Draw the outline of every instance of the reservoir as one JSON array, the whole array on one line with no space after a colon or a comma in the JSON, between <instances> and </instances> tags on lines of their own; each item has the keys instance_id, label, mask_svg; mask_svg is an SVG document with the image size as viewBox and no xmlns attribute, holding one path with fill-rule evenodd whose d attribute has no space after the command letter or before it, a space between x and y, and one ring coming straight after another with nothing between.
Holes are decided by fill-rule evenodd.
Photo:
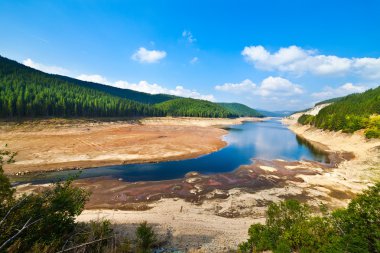
<instances>
[{"instance_id":1,"label":"reservoir","mask_svg":"<svg viewBox=\"0 0 380 253\"><path fill-rule=\"evenodd\" d=\"M121 179L128 182L170 180L184 177L187 173L195 171L202 174L223 173L230 172L240 167L238 166L251 164L256 159L263 159L267 160L280 159L289 161L300 160L311 160L321 162L327 162L327 158L326 154L314 148L308 142L297 136L277 119L272 119L262 122L246 122L240 125L234 125L228 128L228 133L223 139L229 144L218 151L192 159L154 163L135 164L107 166L82 170L79 177L82 178L105 176ZM20 177L12 178L12 181L17 184L22 182L43 183L55 181L55 180L65 178L69 175L79 173L76 171L60 171L29 175L24 178Z\"/></svg>"}]
</instances>

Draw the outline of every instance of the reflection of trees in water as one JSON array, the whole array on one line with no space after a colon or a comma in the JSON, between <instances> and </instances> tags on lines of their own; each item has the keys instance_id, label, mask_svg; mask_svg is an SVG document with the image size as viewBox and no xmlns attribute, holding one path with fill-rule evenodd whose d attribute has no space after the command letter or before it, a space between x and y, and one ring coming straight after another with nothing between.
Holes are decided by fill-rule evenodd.
<instances>
[{"instance_id":1,"label":"reflection of trees in water","mask_svg":"<svg viewBox=\"0 0 380 253\"><path fill-rule=\"evenodd\" d=\"M304 138L298 135L296 135L296 140L298 144L302 146L302 145L307 147L310 150L317 160L328 163L330 162L328 158L328 152L325 151L318 148L311 143L311 142Z\"/></svg>"}]
</instances>

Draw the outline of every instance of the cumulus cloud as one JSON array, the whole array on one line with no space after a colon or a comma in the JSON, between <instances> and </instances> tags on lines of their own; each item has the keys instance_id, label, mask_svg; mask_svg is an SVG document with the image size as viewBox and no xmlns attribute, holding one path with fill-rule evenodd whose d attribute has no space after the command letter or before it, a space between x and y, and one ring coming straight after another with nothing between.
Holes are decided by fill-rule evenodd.
<instances>
[{"instance_id":1,"label":"cumulus cloud","mask_svg":"<svg viewBox=\"0 0 380 253\"><path fill-rule=\"evenodd\" d=\"M362 85L355 85L351 83L346 83L336 88L333 88L329 86L325 87L321 92L318 92L312 93L312 97L319 99L326 99L343 96L354 93L358 93L363 92L369 87Z\"/></svg>"},{"instance_id":2,"label":"cumulus cloud","mask_svg":"<svg viewBox=\"0 0 380 253\"><path fill-rule=\"evenodd\" d=\"M140 47L131 57L132 59L141 63L156 63L160 61L161 59L165 58L167 54L165 51L153 50L147 50L146 48L142 47Z\"/></svg>"},{"instance_id":3,"label":"cumulus cloud","mask_svg":"<svg viewBox=\"0 0 380 253\"><path fill-rule=\"evenodd\" d=\"M44 72L52 74L66 75L70 73L69 72L68 70L61 67L54 66L50 66L35 62L32 59L28 58L29 59L25 59L22 63L27 66Z\"/></svg>"},{"instance_id":4,"label":"cumulus cloud","mask_svg":"<svg viewBox=\"0 0 380 253\"><path fill-rule=\"evenodd\" d=\"M185 97L207 100L211 101L215 101L215 99L213 95L203 95L197 91L184 88L183 86L176 86L175 89L169 89L155 83L151 84L146 81L141 81L137 83L130 83L126 81L118 81L113 84L113 86L125 89L130 89L142 92L153 94L167 94Z\"/></svg>"},{"instance_id":5,"label":"cumulus cloud","mask_svg":"<svg viewBox=\"0 0 380 253\"><path fill-rule=\"evenodd\" d=\"M255 84L251 80L247 79L239 83L227 83L220 85L215 86L216 90L228 92L238 94L247 94L258 95L264 97L292 96L293 95L302 94L303 92L301 86L297 85L286 79L279 77L274 77L270 76L261 81L260 85Z\"/></svg>"},{"instance_id":6,"label":"cumulus cloud","mask_svg":"<svg viewBox=\"0 0 380 253\"><path fill-rule=\"evenodd\" d=\"M240 94L244 92L252 92L256 90L257 85L250 80L248 79L246 79L239 83L226 83L222 85L219 85L215 86L215 89L219 91L232 92L230 93Z\"/></svg>"},{"instance_id":7,"label":"cumulus cloud","mask_svg":"<svg viewBox=\"0 0 380 253\"><path fill-rule=\"evenodd\" d=\"M288 72L300 75L306 73L311 73L317 75L345 75L349 73L355 74L370 79L380 79L380 58L348 58L329 55L318 54L317 50L307 50L297 46L291 46L284 48L280 48L277 52L272 53L260 45L254 46L245 47L241 53L247 61L253 64L258 69L270 71L275 71Z\"/></svg>"},{"instance_id":8,"label":"cumulus cloud","mask_svg":"<svg viewBox=\"0 0 380 253\"><path fill-rule=\"evenodd\" d=\"M190 31L184 30L182 33L182 37L184 38L190 43L196 42L196 39Z\"/></svg>"},{"instance_id":9,"label":"cumulus cloud","mask_svg":"<svg viewBox=\"0 0 380 253\"><path fill-rule=\"evenodd\" d=\"M104 84L110 84L108 80L104 77L96 74L92 75L80 74L82 75L77 76L76 78L80 80L91 82L99 83Z\"/></svg>"}]
</instances>

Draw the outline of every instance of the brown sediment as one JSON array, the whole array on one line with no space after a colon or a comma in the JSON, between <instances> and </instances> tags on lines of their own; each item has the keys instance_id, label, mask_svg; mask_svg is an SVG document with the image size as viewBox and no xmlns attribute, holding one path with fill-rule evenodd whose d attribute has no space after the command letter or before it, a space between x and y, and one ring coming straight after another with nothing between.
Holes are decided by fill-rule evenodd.
<instances>
[{"instance_id":1,"label":"brown sediment","mask_svg":"<svg viewBox=\"0 0 380 253\"><path fill-rule=\"evenodd\" d=\"M164 198L180 198L189 202L201 204L204 200L219 199L225 199L229 197L228 191L235 188L243 189L247 192L255 192L267 189L284 187L288 181L297 182L304 182L298 175L314 175L321 174L322 171L330 169L330 166L321 163L313 162L303 162L275 161L256 160L253 164L241 167L233 172L209 175L202 175L194 172L186 174L185 178L172 180L147 182L136 182L132 183L106 177L83 179L75 181L76 185L88 189L92 194L89 201L86 206L87 209L114 208L123 210L129 209L132 204L151 203ZM268 167L276 169L272 171L267 170ZM285 167L291 166L295 168L289 169Z\"/></svg>"},{"instance_id":2,"label":"brown sediment","mask_svg":"<svg viewBox=\"0 0 380 253\"><path fill-rule=\"evenodd\" d=\"M328 154L330 162L326 164L313 161L254 160L252 164L243 166L232 172L212 175L201 175L197 173L188 173L185 178L173 180L154 182L144 182L130 183L107 177L76 180L75 184L90 190L92 194L84 212L77 219L81 221L88 221L92 219L106 218L118 223L136 223L146 220L151 223L156 223L161 232L171 228L175 235L174 244L180 249L196 248L200 247L207 252L227 252L229 247L236 248L237 244L245 239L250 224L265 221L265 209L270 203L288 199L296 199L309 204L316 210L322 202L331 208L344 207L354 195L372 183L368 177L379 175L379 155L378 148L380 143L376 140L366 141L361 134L348 135L339 133L330 133L306 127L292 125L291 130L310 141L313 146ZM35 190L39 186L26 185L17 187L19 193Z\"/></svg>"},{"instance_id":3,"label":"brown sediment","mask_svg":"<svg viewBox=\"0 0 380 253\"><path fill-rule=\"evenodd\" d=\"M118 121L114 122L102 121L68 120L51 120L14 123L4 122L0 123L0 145L18 153L15 163L3 167L7 174L24 174L36 172L63 170L125 164L155 162L193 158L216 151L227 144L220 138L228 132L217 127L225 125L241 123L246 120L259 120L254 118L246 119L221 119L187 118L148 118L130 121Z\"/></svg>"}]
</instances>

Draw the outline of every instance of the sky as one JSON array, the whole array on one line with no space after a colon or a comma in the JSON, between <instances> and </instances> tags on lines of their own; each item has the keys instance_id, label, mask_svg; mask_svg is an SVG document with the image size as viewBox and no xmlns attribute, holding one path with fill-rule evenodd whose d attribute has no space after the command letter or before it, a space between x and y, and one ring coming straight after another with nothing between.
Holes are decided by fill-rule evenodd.
<instances>
[{"instance_id":1,"label":"sky","mask_svg":"<svg viewBox=\"0 0 380 253\"><path fill-rule=\"evenodd\" d=\"M296 0L236 1L210 0L172 0L100 1L90 0L0 0L0 55L43 71L155 94L164 93L219 102L239 102L255 108L270 110L298 110L312 106L315 102L376 87L380 84L380 0L328 0Z\"/></svg>"}]
</instances>

